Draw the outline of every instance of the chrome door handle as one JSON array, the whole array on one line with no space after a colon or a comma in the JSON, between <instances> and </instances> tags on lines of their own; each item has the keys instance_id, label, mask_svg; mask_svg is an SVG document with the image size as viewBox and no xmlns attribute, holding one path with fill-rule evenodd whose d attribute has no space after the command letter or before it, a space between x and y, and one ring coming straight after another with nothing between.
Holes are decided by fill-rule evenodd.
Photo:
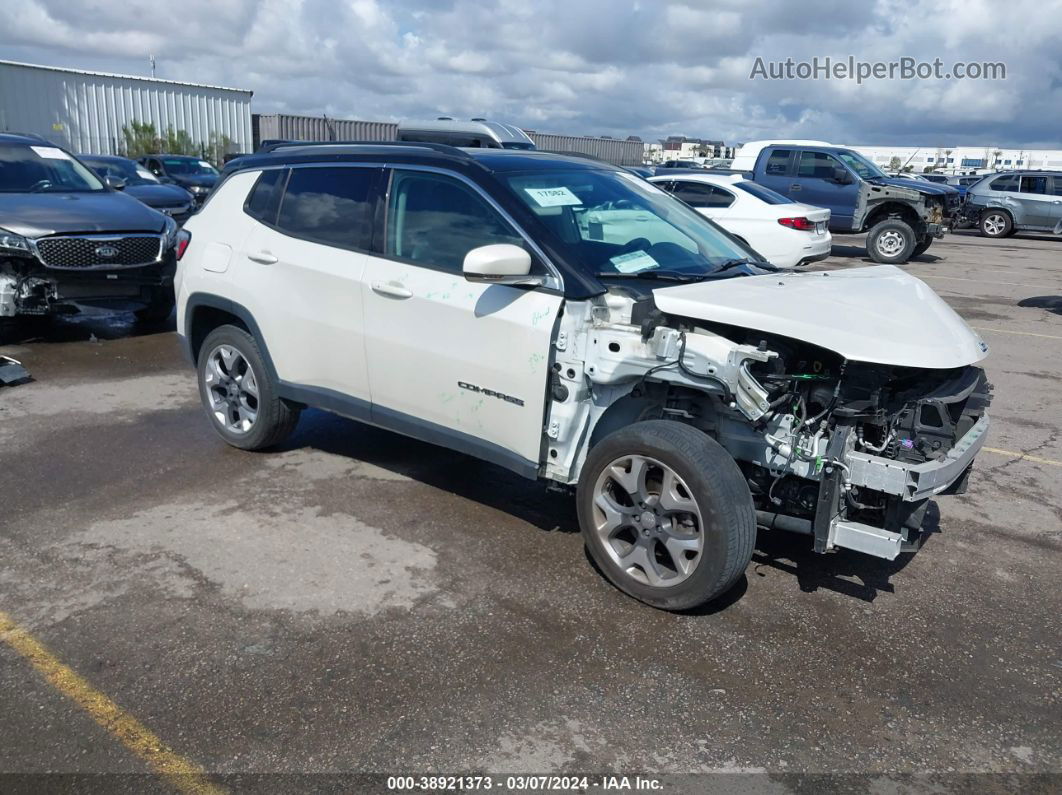
<instances>
[{"instance_id":1,"label":"chrome door handle","mask_svg":"<svg viewBox=\"0 0 1062 795\"><path fill-rule=\"evenodd\" d=\"M372 290L379 294L390 297L404 299L412 297L413 293L401 284L396 282L373 282L371 285Z\"/></svg>"},{"instance_id":2,"label":"chrome door handle","mask_svg":"<svg viewBox=\"0 0 1062 795\"><path fill-rule=\"evenodd\" d=\"M247 258L255 262L262 264L273 264L279 261L277 257L266 251L260 251L255 253L247 255Z\"/></svg>"}]
</instances>

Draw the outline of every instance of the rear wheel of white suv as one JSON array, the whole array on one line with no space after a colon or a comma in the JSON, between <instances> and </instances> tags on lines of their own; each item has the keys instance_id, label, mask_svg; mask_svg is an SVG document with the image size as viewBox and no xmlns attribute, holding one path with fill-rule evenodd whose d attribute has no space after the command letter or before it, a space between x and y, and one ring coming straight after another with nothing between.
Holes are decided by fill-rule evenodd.
<instances>
[{"instance_id":1,"label":"rear wheel of white suv","mask_svg":"<svg viewBox=\"0 0 1062 795\"><path fill-rule=\"evenodd\" d=\"M201 399L216 431L229 444L242 449L257 450L274 446L290 435L298 421L300 410L279 397L276 384L265 364L263 356L254 338L244 329L229 324L211 331L200 347L197 370Z\"/></svg>"},{"instance_id":2,"label":"rear wheel of white suv","mask_svg":"<svg viewBox=\"0 0 1062 795\"><path fill-rule=\"evenodd\" d=\"M581 473L577 491L577 512L587 548L604 575L620 590L652 606L668 610L687 610L702 605L728 591L740 578L751 558L756 536L755 513L750 491L736 462L717 442L695 428L672 421L641 421L606 436L591 449Z\"/></svg>"}]
</instances>

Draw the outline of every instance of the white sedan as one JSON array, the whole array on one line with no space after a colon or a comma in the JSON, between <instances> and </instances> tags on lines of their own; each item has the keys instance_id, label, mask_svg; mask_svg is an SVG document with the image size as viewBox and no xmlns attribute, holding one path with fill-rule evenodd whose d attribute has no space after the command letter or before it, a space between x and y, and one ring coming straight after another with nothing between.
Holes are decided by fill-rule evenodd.
<instances>
[{"instance_id":1,"label":"white sedan","mask_svg":"<svg viewBox=\"0 0 1062 795\"><path fill-rule=\"evenodd\" d=\"M790 268L827 258L831 252L832 237L828 229L830 210L799 203L737 175L690 172L649 178L650 183L673 194L744 242L776 267Z\"/></svg>"}]
</instances>

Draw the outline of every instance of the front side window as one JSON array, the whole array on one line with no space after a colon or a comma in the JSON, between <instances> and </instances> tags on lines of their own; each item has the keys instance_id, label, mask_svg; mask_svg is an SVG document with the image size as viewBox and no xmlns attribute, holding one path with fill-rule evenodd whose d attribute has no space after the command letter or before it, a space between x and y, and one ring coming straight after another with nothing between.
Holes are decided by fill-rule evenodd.
<instances>
[{"instance_id":1,"label":"front side window","mask_svg":"<svg viewBox=\"0 0 1062 795\"><path fill-rule=\"evenodd\" d=\"M450 177L424 172L394 170L388 204L386 242L386 254L417 264L461 273L466 253L481 246L504 243L524 247L524 240L489 203L468 186Z\"/></svg>"},{"instance_id":2,"label":"front side window","mask_svg":"<svg viewBox=\"0 0 1062 795\"><path fill-rule=\"evenodd\" d=\"M379 175L379 169L354 167L301 167L292 170L281 201L276 226L284 233L328 245L347 248L368 249L371 243L373 219L373 190Z\"/></svg>"},{"instance_id":3,"label":"front side window","mask_svg":"<svg viewBox=\"0 0 1062 795\"><path fill-rule=\"evenodd\" d=\"M797 176L804 177L826 179L834 179L834 169L841 164L830 155L825 153L804 151L800 155L797 172Z\"/></svg>"},{"instance_id":4,"label":"front side window","mask_svg":"<svg viewBox=\"0 0 1062 795\"><path fill-rule=\"evenodd\" d=\"M566 259L589 274L602 277L653 276L668 278L700 277L728 269L733 264L746 261L751 254L705 217L652 184L629 173L598 169L581 169L568 171L537 171L507 176L506 181L514 195L531 210L553 238Z\"/></svg>"},{"instance_id":5,"label":"front side window","mask_svg":"<svg viewBox=\"0 0 1062 795\"><path fill-rule=\"evenodd\" d=\"M0 144L0 192L11 193L40 192L93 192L106 190L101 180L91 170L72 158L67 152L49 144Z\"/></svg>"}]
</instances>

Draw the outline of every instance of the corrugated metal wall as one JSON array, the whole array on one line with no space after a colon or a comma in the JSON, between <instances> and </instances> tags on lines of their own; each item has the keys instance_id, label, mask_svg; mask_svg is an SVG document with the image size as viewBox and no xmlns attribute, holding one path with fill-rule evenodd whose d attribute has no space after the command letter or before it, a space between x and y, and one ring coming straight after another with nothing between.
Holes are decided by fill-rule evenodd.
<instances>
[{"instance_id":1,"label":"corrugated metal wall","mask_svg":"<svg viewBox=\"0 0 1062 795\"><path fill-rule=\"evenodd\" d=\"M254 114L254 143L256 148L261 141L270 139L308 141L391 141L397 139L397 123L379 122L279 114Z\"/></svg>"},{"instance_id":2,"label":"corrugated metal wall","mask_svg":"<svg viewBox=\"0 0 1062 795\"><path fill-rule=\"evenodd\" d=\"M36 66L0 61L0 130L38 134L79 153L124 154L122 128L130 122L153 123L161 135L169 128L186 131L197 145L207 145L212 134L226 136L235 142L235 152L252 152L250 91Z\"/></svg>"},{"instance_id":3,"label":"corrugated metal wall","mask_svg":"<svg viewBox=\"0 0 1062 795\"><path fill-rule=\"evenodd\" d=\"M590 155L618 165L633 166L643 164L644 144L639 141L632 141L551 134L529 131L528 134L539 149L564 152L575 152Z\"/></svg>"},{"instance_id":4,"label":"corrugated metal wall","mask_svg":"<svg viewBox=\"0 0 1062 795\"><path fill-rule=\"evenodd\" d=\"M278 114L266 115L254 114L253 120L255 149L264 140L272 139L306 141L386 141L397 140L397 123L352 120ZM645 147L642 142L550 134L527 131L539 149L587 154L620 165L642 165Z\"/></svg>"}]
</instances>

